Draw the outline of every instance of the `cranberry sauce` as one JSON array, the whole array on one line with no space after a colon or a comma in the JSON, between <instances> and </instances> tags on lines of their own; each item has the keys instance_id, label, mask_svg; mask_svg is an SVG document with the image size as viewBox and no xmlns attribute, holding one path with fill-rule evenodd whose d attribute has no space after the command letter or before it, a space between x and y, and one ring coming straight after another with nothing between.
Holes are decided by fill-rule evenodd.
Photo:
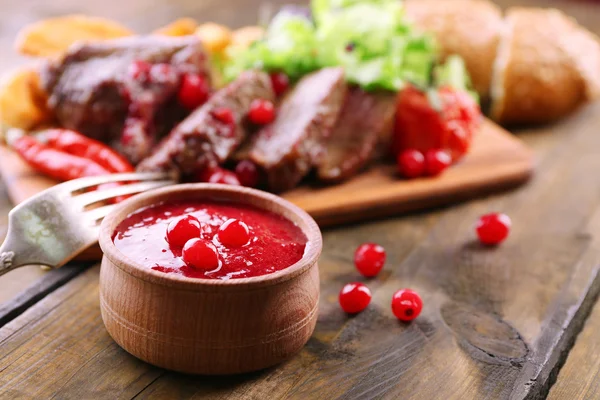
<instances>
[{"instance_id":1,"label":"cranberry sauce","mask_svg":"<svg viewBox=\"0 0 600 400\"><path fill-rule=\"evenodd\" d=\"M162 203L141 209L129 215L116 229L113 235L113 243L123 254L147 267L161 272L181 274L187 277L227 280L233 278L244 278L264 275L284 269L294 264L303 257L307 239L301 229L288 220L276 214L250 206L221 202L182 201L168 204ZM169 244L166 237L167 229L170 223L187 215L194 217L200 222L200 238L211 248L216 248L219 260L216 268L209 270L199 268L193 263L186 264L182 255L183 247L175 244ZM250 239L241 246L224 244L220 238L219 229L227 222L224 228L228 228L232 219L243 222L247 227ZM189 239L198 242L198 237ZM194 230L188 228L189 233Z\"/></svg>"}]
</instances>

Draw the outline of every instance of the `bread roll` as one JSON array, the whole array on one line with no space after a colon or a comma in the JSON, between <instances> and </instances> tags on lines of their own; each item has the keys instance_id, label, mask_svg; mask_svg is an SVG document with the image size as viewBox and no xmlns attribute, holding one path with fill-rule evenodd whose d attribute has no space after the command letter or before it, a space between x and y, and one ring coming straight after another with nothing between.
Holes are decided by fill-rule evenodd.
<instances>
[{"instance_id":1,"label":"bread roll","mask_svg":"<svg viewBox=\"0 0 600 400\"><path fill-rule=\"evenodd\" d=\"M506 18L506 30L503 35L494 67L491 116L501 123L534 123L547 122L563 117L585 101L596 97L599 85L600 63L600 52L595 38L560 11L552 9L514 8L508 10Z\"/></svg>"},{"instance_id":2,"label":"bread roll","mask_svg":"<svg viewBox=\"0 0 600 400\"><path fill-rule=\"evenodd\" d=\"M405 5L406 15L421 31L433 33L440 48L442 59L452 54L458 54L463 58L475 89L484 98L488 97L492 73L492 69L503 23L500 9L490 1L484 0L406 0Z\"/></svg>"}]
</instances>

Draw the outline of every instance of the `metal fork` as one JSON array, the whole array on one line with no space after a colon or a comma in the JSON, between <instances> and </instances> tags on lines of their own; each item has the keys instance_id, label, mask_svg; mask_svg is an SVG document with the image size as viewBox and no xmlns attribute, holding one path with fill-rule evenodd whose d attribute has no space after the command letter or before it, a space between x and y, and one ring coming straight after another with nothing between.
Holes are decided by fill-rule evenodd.
<instances>
[{"instance_id":1,"label":"metal fork","mask_svg":"<svg viewBox=\"0 0 600 400\"><path fill-rule=\"evenodd\" d=\"M100 221L116 206L103 204L108 200L121 196L139 193L176 183L171 176L163 173L126 173L77 179L57 185L34 196L15 207L9 214L8 234L0 249L0 275L19 267L27 265L43 265L54 268L60 267L98 240ZM127 182L113 188L77 193L96 186L114 182Z\"/></svg>"}]
</instances>

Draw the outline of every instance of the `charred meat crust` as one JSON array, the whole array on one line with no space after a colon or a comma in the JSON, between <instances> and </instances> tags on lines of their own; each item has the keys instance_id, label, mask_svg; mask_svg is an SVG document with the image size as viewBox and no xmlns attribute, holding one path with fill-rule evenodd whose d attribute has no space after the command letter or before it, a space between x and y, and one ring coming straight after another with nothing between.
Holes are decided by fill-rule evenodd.
<instances>
[{"instance_id":1,"label":"charred meat crust","mask_svg":"<svg viewBox=\"0 0 600 400\"><path fill-rule=\"evenodd\" d=\"M221 164L228 159L246 137L247 133L243 125L244 120L250 108L252 101L256 99L265 99L273 102L275 96L268 75L258 71L247 71L242 74L233 82L213 95L207 102L174 128L168 137L164 139L151 156L145 159L138 167L138 171L175 171L182 175L190 175L201 172L203 169ZM224 109L230 109L234 118L233 126L216 118L215 112Z\"/></svg>"},{"instance_id":2,"label":"charred meat crust","mask_svg":"<svg viewBox=\"0 0 600 400\"><path fill-rule=\"evenodd\" d=\"M343 69L339 68L325 68L302 78L292 91L283 99L276 120L271 124L261 129L244 150L242 156L251 160L265 172L269 189L275 192L281 192L295 187L310 170L321 162L324 152L323 141L330 133L337 119L347 91Z\"/></svg>"},{"instance_id":3,"label":"charred meat crust","mask_svg":"<svg viewBox=\"0 0 600 400\"><path fill-rule=\"evenodd\" d=\"M368 93L358 88L352 88L349 92L337 122L326 145L325 156L317 171L319 179L325 182L332 183L339 182L354 176L370 162L375 155L377 145L383 138L389 136L393 128L396 103L396 95L390 92Z\"/></svg>"}]
</instances>

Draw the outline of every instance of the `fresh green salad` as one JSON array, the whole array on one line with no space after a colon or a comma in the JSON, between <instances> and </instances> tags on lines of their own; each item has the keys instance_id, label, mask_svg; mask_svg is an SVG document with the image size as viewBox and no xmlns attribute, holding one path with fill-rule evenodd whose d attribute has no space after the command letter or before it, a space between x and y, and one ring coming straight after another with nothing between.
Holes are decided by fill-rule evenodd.
<instances>
[{"instance_id":1,"label":"fresh green salad","mask_svg":"<svg viewBox=\"0 0 600 400\"><path fill-rule=\"evenodd\" d=\"M454 61L452 71L440 70L435 75L437 56L434 38L414 29L405 18L401 1L396 0L312 0L310 14L284 9L275 16L267 28L265 37L245 49L231 49L223 69L225 80L232 80L244 70L252 68L260 68L269 71L283 71L293 80L319 68L331 66L343 66L348 80L368 90L377 89L399 90L408 82L424 87L432 85L435 77L447 79L443 74L451 74L456 81L457 65ZM457 80L466 84L465 64L461 64L463 77Z\"/></svg>"}]
</instances>

